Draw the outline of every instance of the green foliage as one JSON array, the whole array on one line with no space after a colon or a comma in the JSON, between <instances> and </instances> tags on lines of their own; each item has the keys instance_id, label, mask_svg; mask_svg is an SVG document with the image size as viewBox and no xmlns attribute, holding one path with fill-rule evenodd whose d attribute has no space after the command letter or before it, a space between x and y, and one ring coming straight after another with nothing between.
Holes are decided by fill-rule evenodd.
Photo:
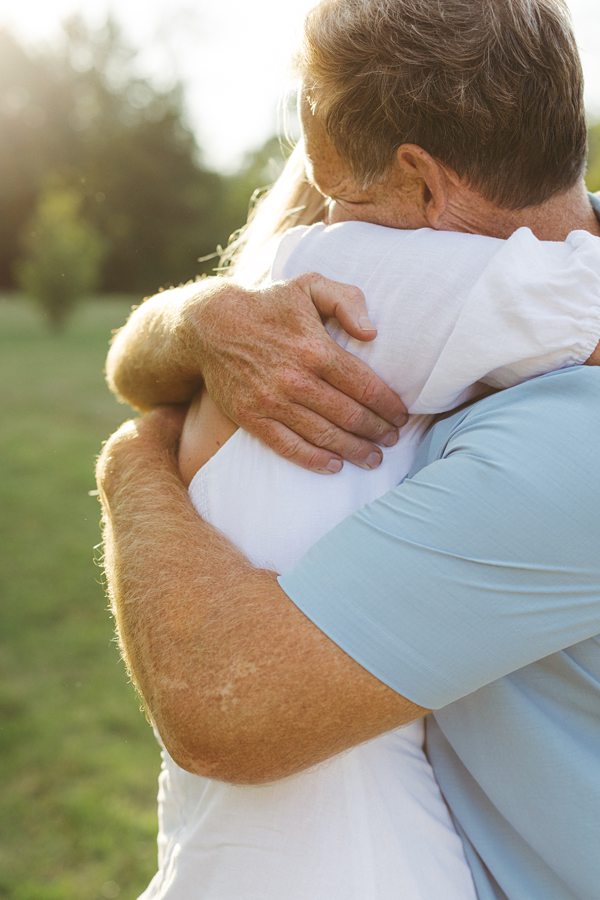
<instances>
[{"instance_id":1,"label":"green foliage","mask_svg":"<svg viewBox=\"0 0 600 900\"><path fill-rule=\"evenodd\" d=\"M0 430L0 598L0 756L2 760L2 787L0 805L0 897L16 900L95 900L138 897L156 869L156 779L160 761L158 747L119 660L93 549L99 539L99 506L94 496L93 461L103 439L126 416L106 391L101 372L111 329L125 319L130 302L89 302L75 311L70 328L51 339L30 306L17 297L13 303L0 299L0 382L2 386L2 426Z\"/></svg>"},{"instance_id":2,"label":"green foliage","mask_svg":"<svg viewBox=\"0 0 600 900\"><path fill-rule=\"evenodd\" d=\"M293 147L280 140L277 136L273 136L257 149L246 154L240 172L234 176L230 178L230 196L235 208L242 208L244 204L248 206L249 200L255 192L259 192L273 184L277 179Z\"/></svg>"},{"instance_id":3,"label":"green foliage","mask_svg":"<svg viewBox=\"0 0 600 900\"><path fill-rule=\"evenodd\" d=\"M71 189L58 186L49 186L40 196L39 203L24 239L25 257L16 264L17 279L21 289L39 303L45 313L50 326L54 329L62 328L77 302L82 300L97 288L104 251L104 244L95 229L83 219L81 212L81 201L79 195Z\"/></svg>"},{"instance_id":4,"label":"green foliage","mask_svg":"<svg viewBox=\"0 0 600 900\"><path fill-rule=\"evenodd\" d=\"M160 285L178 283L200 274L199 257L209 254L243 223L249 200L233 190L231 180L205 167L197 142L186 122L181 86L161 90L136 74L135 53L127 46L113 21L96 30L76 16L66 23L60 43L42 49L25 46L7 31L0 30L0 181L3 193L3 214L0 218L0 286L11 287L20 238L50 177L57 177L80 196L84 216L104 239L107 250L102 271L102 290L151 293Z\"/></svg>"},{"instance_id":5,"label":"green foliage","mask_svg":"<svg viewBox=\"0 0 600 900\"><path fill-rule=\"evenodd\" d=\"M245 222L252 193L275 180L285 155L275 137L246 157L238 173L229 175L209 170L187 121L182 87L161 88L138 75L136 55L112 20L97 29L76 16L66 22L59 42L37 46L24 44L8 31L0 29L0 182L2 186L2 215L0 219L0 288L14 288L14 263L19 255L22 239L50 177L57 178L80 196L82 216L104 240L106 251L101 271L101 290L115 292L152 293L161 285L180 283L214 268L214 260L201 265L197 260L208 256ZM590 186L600 190L600 125L591 130Z\"/></svg>"},{"instance_id":6,"label":"green foliage","mask_svg":"<svg viewBox=\"0 0 600 900\"><path fill-rule=\"evenodd\" d=\"M587 183L590 190L595 192L600 190L600 122L590 127L590 154L587 178Z\"/></svg>"}]
</instances>

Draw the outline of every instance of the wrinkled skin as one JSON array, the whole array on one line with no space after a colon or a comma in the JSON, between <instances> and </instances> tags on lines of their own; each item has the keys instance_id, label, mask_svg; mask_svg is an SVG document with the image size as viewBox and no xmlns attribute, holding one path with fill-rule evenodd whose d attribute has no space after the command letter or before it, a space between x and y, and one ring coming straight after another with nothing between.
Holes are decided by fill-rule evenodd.
<instances>
[{"instance_id":1,"label":"wrinkled skin","mask_svg":"<svg viewBox=\"0 0 600 900\"><path fill-rule=\"evenodd\" d=\"M214 401L231 421L263 440L269 447L300 466L325 473L335 471L343 459L371 469L382 460L378 444L389 446L396 442L399 428L407 421L406 409L400 398L360 360L337 345L323 328L322 319L334 316L351 336L368 341L376 338L376 331L368 320L364 297L358 289L311 274L261 290L247 291L226 280L209 280L172 293L171 303L165 303L165 294L157 295L136 310L114 340L107 363L109 386L123 399L142 411L164 403L188 403L198 393L202 380Z\"/></svg>"}]
</instances>

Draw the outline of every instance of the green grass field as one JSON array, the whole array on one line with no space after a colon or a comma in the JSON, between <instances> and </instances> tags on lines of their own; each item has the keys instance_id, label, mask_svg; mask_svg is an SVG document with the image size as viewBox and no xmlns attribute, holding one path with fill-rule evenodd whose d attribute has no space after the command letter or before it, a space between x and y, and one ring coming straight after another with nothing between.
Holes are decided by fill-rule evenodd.
<instances>
[{"instance_id":1,"label":"green grass field","mask_svg":"<svg viewBox=\"0 0 600 900\"><path fill-rule=\"evenodd\" d=\"M135 898L147 883L155 868L155 799L159 752L132 688L128 685L117 653L93 549L99 539L97 500L91 496L94 458L102 440L128 413L110 398L101 376L110 331L127 316L127 302L97 301L80 308L64 335L50 335L37 313L25 300L0 298L0 752L2 780L0 807L0 897L17 900L102 900Z\"/></svg>"}]
</instances>

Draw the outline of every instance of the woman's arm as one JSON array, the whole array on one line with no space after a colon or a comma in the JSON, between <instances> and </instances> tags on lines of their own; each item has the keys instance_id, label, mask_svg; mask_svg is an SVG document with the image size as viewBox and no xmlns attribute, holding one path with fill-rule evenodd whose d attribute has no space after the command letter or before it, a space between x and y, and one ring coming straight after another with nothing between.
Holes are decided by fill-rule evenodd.
<instances>
[{"instance_id":1,"label":"woman's arm","mask_svg":"<svg viewBox=\"0 0 600 900\"><path fill-rule=\"evenodd\" d=\"M185 418L178 451L178 466L184 484L188 487L194 476L237 430L237 426L220 410L206 391L202 390L194 399Z\"/></svg>"}]
</instances>

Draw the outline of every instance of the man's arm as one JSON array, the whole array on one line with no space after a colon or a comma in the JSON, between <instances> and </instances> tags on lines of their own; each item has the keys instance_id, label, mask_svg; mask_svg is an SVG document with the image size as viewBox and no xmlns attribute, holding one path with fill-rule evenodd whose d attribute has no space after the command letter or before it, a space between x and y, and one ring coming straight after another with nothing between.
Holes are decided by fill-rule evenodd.
<instances>
[{"instance_id":1,"label":"man's arm","mask_svg":"<svg viewBox=\"0 0 600 900\"><path fill-rule=\"evenodd\" d=\"M158 405L190 402L203 380L210 395L230 419L256 436L280 454L307 468L327 472L331 463L345 459L371 469L382 460L377 444L391 445L407 417L403 402L362 362L339 347L325 331L320 317L335 317L349 334L361 340L373 340L377 333L368 320L364 297L358 289L332 282L317 275L308 275L263 290L249 291L224 278L210 279L157 295L138 308L115 337L107 361L107 378L112 391L137 409L146 410Z\"/></svg>"},{"instance_id":2,"label":"man's arm","mask_svg":"<svg viewBox=\"0 0 600 900\"><path fill-rule=\"evenodd\" d=\"M181 425L162 413L125 428L106 445L98 465L98 480L104 507L107 577L126 659L169 750L185 769L233 782L258 782L280 778L474 692L505 675L596 635L600 626L600 571L597 548L598 483L596 458L600 432L597 372L574 368L503 392L436 426L427 453L431 461L398 488L345 521L314 546L296 569L277 582L271 573L255 569L222 536L198 518L177 475L173 451Z\"/></svg>"},{"instance_id":3,"label":"man's arm","mask_svg":"<svg viewBox=\"0 0 600 900\"><path fill-rule=\"evenodd\" d=\"M259 783L287 776L423 715L426 711L386 687L337 647L292 604L280 588L273 573L255 569L221 534L199 519L177 474L174 453L181 423L175 414L160 412L124 427L105 447L98 466L98 480L104 509L105 563L110 595L125 659L169 752L181 766L193 772L232 782Z\"/></svg>"},{"instance_id":4,"label":"man's arm","mask_svg":"<svg viewBox=\"0 0 600 900\"><path fill-rule=\"evenodd\" d=\"M140 306L134 308L125 325L115 332L106 361L106 377L109 388L118 399L141 411L147 411L162 404L181 404L190 402L202 384L202 366L200 342L193 327L194 310L201 304L207 306L219 287L219 280L207 279L160 292L144 301ZM236 287L232 284L230 290L232 295Z\"/></svg>"}]
</instances>

